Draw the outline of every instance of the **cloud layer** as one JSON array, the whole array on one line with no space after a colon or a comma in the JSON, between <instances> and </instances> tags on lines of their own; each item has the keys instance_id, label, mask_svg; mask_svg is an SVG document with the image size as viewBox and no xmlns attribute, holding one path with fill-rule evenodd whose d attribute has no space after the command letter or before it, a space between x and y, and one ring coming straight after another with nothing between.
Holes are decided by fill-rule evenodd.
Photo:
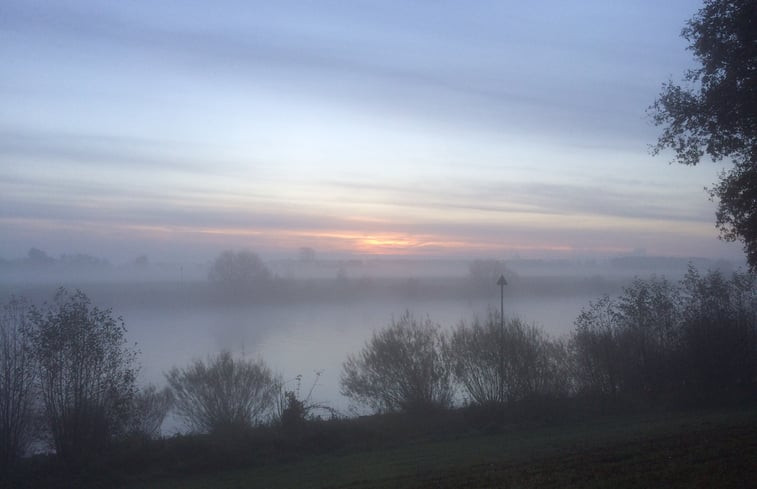
<instances>
[{"instance_id":1,"label":"cloud layer","mask_svg":"<svg viewBox=\"0 0 757 489\"><path fill-rule=\"evenodd\" d=\"M16 256L31 246L47 246L54 252L85 251L100 255L176 254L202 259L223 247L240 246L285 253L304 245L335 253L387 253L435 255L617 253L641 247L664 254L736 255L738 250L718 243L712 224L714 208L701 188L715 180L716 168L675 168L646 154L655 132L643 114L664 79L686 68L688 60L677 34L697 2L642 3L615 7L604 2L555 2L534 6L495 2L467 6L456 2L328 2L316 4L229 2L131 2L127 5L95 2L9 2L0 19L5 74L0 86L0 180L0 231L5 237L0 256Z\"/></svg>"}]
</instances>

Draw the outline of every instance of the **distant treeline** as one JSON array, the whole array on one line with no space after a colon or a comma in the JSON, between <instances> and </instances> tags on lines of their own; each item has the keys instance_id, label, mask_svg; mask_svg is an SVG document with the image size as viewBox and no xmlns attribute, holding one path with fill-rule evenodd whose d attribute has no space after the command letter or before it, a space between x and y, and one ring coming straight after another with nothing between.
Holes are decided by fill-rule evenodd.
<instances>
[{"instance_id":1,"label":"distant treeline","mask_svg":"<svg viewBox=\"0 0 757 489\"><path fill-rule=\"evenodd\" d=\"M0 298L21 294L33 301L41 301L53 294L57 284L89 289L92 300L114 306L135 305L142 307L159 307L168 304L190 304L194 306L212 306L232 304L259 304L342 303L376 299L445 300L499 299L498 278L504 274L509 284L504 291L507 298L530 297L591 296L619 290L630 279L626 277L591 275L520 275L503 260L484 259L458 263L453 267L434 261L434 268L413 271L419 262L394 260L366 263L359 260L326 262L310 261L297 264L303 268L316 267L321 271L312 277L296 277L278 274L254 253L245 251L221 253L201 274L196 268L189 272L175 267L159 277L150 275L151 266L146 258L130 267L126 275L107 275L115 269L84 254L75 260L68 258L52 259L39 250L32 250L29 257L9 266L16 272L16 279L0 284ZM57 275L33 274L44 270L61 273ZM65 263L84 263L82 269ZM97 275L96 270L110 272Z\"/></svg>"}]
</instances>

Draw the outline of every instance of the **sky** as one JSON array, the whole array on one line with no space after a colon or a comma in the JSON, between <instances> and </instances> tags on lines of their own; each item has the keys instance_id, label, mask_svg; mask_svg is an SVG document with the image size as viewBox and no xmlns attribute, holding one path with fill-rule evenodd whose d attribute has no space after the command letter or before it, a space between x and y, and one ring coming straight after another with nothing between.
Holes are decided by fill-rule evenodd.
<instances>
[{"instance_id":1,"label":"sky","mask_svg":"<svg viewBox=\"0 0 757 489\"><path fill-rule=\"evenodd\" d=\"M559 258L637 254L743 259L740 245L720 241L714 225L715 206L704 189L714 183L723 167L712 163L691 167L669 164L670 156L649 154L658 133L646 112L666 80L678 80L694 62L679 31L701 5L696 1L361 1L2 1L0 15L0 258L16 258L37 246L50 254L85 253L124 262L144 254L157 261L208 260L224 249L251 249L265 258L295 256L299 247L313 247L320 256L514 257Z\"/></svg>"}]
</instances>

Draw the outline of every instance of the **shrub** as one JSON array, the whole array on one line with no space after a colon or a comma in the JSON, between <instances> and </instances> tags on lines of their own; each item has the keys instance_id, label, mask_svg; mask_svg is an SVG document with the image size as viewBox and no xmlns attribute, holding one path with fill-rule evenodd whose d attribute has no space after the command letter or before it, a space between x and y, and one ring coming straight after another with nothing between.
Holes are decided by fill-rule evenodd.
<instances>
[{"instance_id":1,"label":"shrub","mask_svg":"<svg viewBox=\"0 0 757 489\"><path fill-rule=\"evenodd\" d=\"M643 402L712 400L755 395L755 380L757 376L757 298L754 275L735 273L729 280L719 272L709 272L703 275L692 268L676 286L663 279L635 280L616 300L605 297L585 309L577 319L571 343L580 390L607 396L638 400Z\"/></svg>"},{"instance_id":2,"label":"shrub","mask_svg":"<svg viewBox=\"0 0 757 489\"><path fill-rule=\"evenodd\" d=\"M437 408L447 408L451 406L454 395L450 369L444 358L445 340L438 327L427 318L421 322L407 311L397 322L393 320L389 327L375 333L357 356L350 355L344 363L341 379L341 391L345 396L379 411L423 412Z\"/></svg>"},{"instance_id":3,"label":"shrub","mask_svg":"<svg viewBox=\"0 0 757 489\"><path fill-rule=\"evenodd\" d=\"M135 363L136 353L126 345L124 321L112 317L110 309L102 310L92 305L88 297L78 290L72 294L61 287L55 295L54 303L43 312L32 307L29 334L32 350L38 369L40 391L44 408L44 416L56 453L68 463L78 463L98 454L114 437L123 433L135 391L136 368Z\"/></svg>"},{"instance_id":4,"label":"shrub","mask_svg":"<svg viewBox=\"0 0 757 489\"><path fill-rule=\"evenodd\" d=\"M567 377L567 353L563 344L547 337L534 325L528 325L518 318L509 319L502 323L498 314L491 312L483 323L476 318L470 326L462 322L453 333L449 346L449 357L455 376L473 402L479 404L501 404L537 397L567 394L570 383Z\"/></svg>"},{"instance_id":5,"label":"shrub","mask_svg":"<svg viewBox=\"0 0 757 489\"><path fill-rule=\"evenodd\" d=\"M681 381L694 396L705 398L715 396L727 396L743 394L755 395L755 385L757 381L757 302L756 277L752 274L733 274L730 281L719 272L710 272L704 276L691 268L681 283L681 321L680 330L682 353Z\"/></svg>"},{"instance_id":6,"label":"shrub","mask_svg":"<svg viewBox=\"0 0 757 489\"><path fill-rule=\"evenodd\" d=\"M264 417L273 406L277 384L272 373L262 361L253 362L241 359L234 359L229 351L225 351L207 361L196 360L188 367L184 369L173 368L166 376L175 400L175 409L185 421L188 428L195 432L221 434L247 429L263 421Z\"/></svg>"},{"instance_id":7,"label":"shrub","mask_svg":"<svg viewBox=\"0 0 757 489\"><path fill-rule=\"evenodd\" d=\"M277 420L280 425L285 431L292 432L301 431L304 427L307 421L321 420L323 415L332 420L338 418L339 414L337 410L324 403L316 402L313 399L313 393L318 384L322 371L316 371L313 382L308 390L307 394L303 397L301 393L302 375L297 375L293 380L296 384L294 390L286 390L283 383L277 399Z\"/></svg>"},{"instance_id":8,"label":"shrub","mask_svg":"<svg viewBox=\"0 0 757 489\"><path fill-rule=\"evenodd\" d=\"M169 388L164 388L160 390L155 385L150 385L137 392L133 400L131 415L131 421L129 430L132 435L148 438L155 438L159 436L161 427L165 418L173 405L173 394Z\"/></svg>"},{"instance_id":9,"label":"shrub","mask_svg":"<svg viewBox=\"0 0 757 489\"><path fill-rule=\"evenodd\" d=\"M0 469L8 469L25 453L32 439L35 402L34 382L36 376L28 338L24 333L28 328L28 305L20 299L12 299L0 309Z\"/></svg>"},{"instance_id":10,"label":"shrub","mask_svg":"<svg viewBox=\"0 0 757 489\"><path fill-rule=\"evenodd\" d=\"M575 322L575 329L570 340L572 357L579 390L595 395L610 397L616 397L620 388L620 373L622 368L619 345L616 328L617 316L615 301L608 296L604 296L595 302L590 302L589 306L583 309Z\"/></svg>"}]
</instances>

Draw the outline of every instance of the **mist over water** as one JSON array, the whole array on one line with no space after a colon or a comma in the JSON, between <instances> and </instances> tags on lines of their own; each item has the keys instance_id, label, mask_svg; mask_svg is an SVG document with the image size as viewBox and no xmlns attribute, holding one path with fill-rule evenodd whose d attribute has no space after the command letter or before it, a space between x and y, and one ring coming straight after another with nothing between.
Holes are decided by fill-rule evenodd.
<instances>
[{"instance_id":1,"label":"mist over water","mask_svg":"<svg viewBox=\"0 0 757 489\"><path fill-rule=\"evenodd\" d=\"M315 378L315 371L322 372L314 396L320 401L328 402L338 409L347 408L346 401L340 396L338 382L342 363L349 354L358 352L374 331L388 325L392 318L407 310L421 316L427 316L447 329L462 321L470 321L477 315L483 318L489 308L499 308L499 302L485 299L465 300L399 300L382 299L339 304L268 304L190 307L185 309L165 308L142 309L137 306L130 306L117 311L126 321L130 338L137 342L142 354L142 373L145 381L162 384L164 373L173 366L187 364L190 360L228 349L234 354L254 358L260 357L287 380L302 374L305 387ZM592 296L557 298L549 302L543 298L528 298L506 302L506 314L519 316L543 326L550 334L559 335L568 333L574 319Z\"/></svg>"},{"instance_id":2,"label":"mist over water","mask_svg":"<svg viewBox=\"0 0 757 489\"><path fill-rule=\"evenodd\" d=\"M340 394L339 381L342 364L350 354L358 354L370 336L406 311L430 319L447 330L500 308L500 290L495 281L501 261L479 261L477 270L467 262L402 261L380 260L300 264L292 262L270 264L276 278L247 299L233 299L206 278L208 273L198 266L156 266L139 275L130 270L98 275L66 272L62 274L7 274L1 286L3 299L11 295L24 295L37 304L52 298L56 286L82 289L98 307L112 308L114 316L121 316L128 330L127 337L140 350L140 382L165 386L165 374L173 367L184 367L191 361L227 350L236 356L263 360L287 383L286 389L295 389L297 375L301 375L304 394L318 378L312 400L327 404L343 413L351 412L350 402ZM685 271L686 261L620 261L613 265L560 262L519 262L501 269L509 276L504 292L505 316L518 316L554 337L568 337L580 310L604 294L616 294L635 277L661 272L674 281ZM164 429L169 433L181 428L176 420L166 422Z\"/></svg>"}]
</instances>

